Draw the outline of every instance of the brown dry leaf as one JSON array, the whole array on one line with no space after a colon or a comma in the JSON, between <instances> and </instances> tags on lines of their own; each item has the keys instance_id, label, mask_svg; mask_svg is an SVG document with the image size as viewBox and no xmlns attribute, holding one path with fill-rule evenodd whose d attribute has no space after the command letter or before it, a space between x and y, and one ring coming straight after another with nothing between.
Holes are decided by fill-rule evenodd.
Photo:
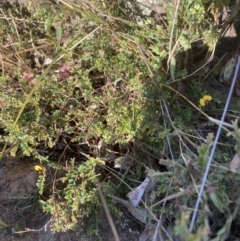
<instances>
[{"instance_id":1,"label":"brown dry leaf","mask_svg":"<svg viewBox=\"0 0 240 241\"><path fill-rule=\"evenodd\" d=\"M145 223L146 219L146 213L145 209L138 207L133 207L130 202L129 202L125 200L114 196L109 194L108 196L116 203L118 203L125 206L134 218L143 223Z\"/></svg>"},{"instance_id":2,"label":"brown dry leaf","mask_svg":"<svg viewBox=\"0 0 240 241\"><path fill-rule=\"evenodd\" d=\"M69 75L70 77L71 68L69 64L68 63L64 63L60 68L59 70L59 74L58 81L62 81L68 79Z\"/></svg>"},{"instance_id":3,"label":"brown dry leaf","mask_svg":"<svg viewBox=\"0 0 240 241\"><path fill-rule=\"evenodd\" d=\"M230 163L230 170L235 173L240 173L240 158L238 154L238 152L233 158L231 162Z\"/></svg>"},{"instance_id":4,"label":"brown dry leaf","mask_svg":"<svg viewBox=\"0 0 240 241\"><path fill-rule=\"evenodd\" d=\"M137 187L127 194L127 196L130 200L131 203L133 207L136 207L139 203L148 185L150 181L151 180L147 177L146 177L142 184Z\"/></svg>"},{"instance_id":5,"label":"brown dry leaf","mask_svg":"<svg viewBox=\"0 0 240 241\"><path fill-rule=\"evenodd\" d=\"M144 241L153 240L154 233L156 228L157 228L157 223L150 223L148 224L147 224L142 234L139 239L139 241Z\"/></svg>"},{"instance_id":6,"label":"brown dry leaf","mask_svg":"<svg viewBox=\"0 0 240 241\"><path fill-rule=\"evenodd\" d=\"M36 83L35 75L33 73L27 72L23 72L23 78L30 86L34 86Z\"/></svg>"},{"instance_id":7,"label":"brown dry leaf","mask_svg":"<svg viewBox=\"0 0 240 241\"><path fill-rule=\"evenodd\" d=\"M14 62L8 59L4 56L1 54L0 55L0 68L2 72L2 76L3 76L7 73L6 72L10 71L11 72L14 65Z\"/></svg>"},{"instance_id":8,"label":"brown dry leaf","mask_svg":"<svg viewBox=\"0 0 240 241\"><path fill-rule=\"evenodd\" d=\"M142 223L145 223L146 215L146 211L142 208L130 206L127 206L128 211L130 212L133 217Z\"/></svg>"},{"instance_id":9,"label":"brown dry leaf","mask_svg":"<svg viewBox=\"0 0 240 241\"><path fill-rule=\"evenodd\" d=\"M229 81L232 77L234 73L235 68L237 63L237 59L236 57L232 57L227 63L223 69L222 70L220 74L219 82L220 81L222 83Z\"/></svg>"}]
</instances>

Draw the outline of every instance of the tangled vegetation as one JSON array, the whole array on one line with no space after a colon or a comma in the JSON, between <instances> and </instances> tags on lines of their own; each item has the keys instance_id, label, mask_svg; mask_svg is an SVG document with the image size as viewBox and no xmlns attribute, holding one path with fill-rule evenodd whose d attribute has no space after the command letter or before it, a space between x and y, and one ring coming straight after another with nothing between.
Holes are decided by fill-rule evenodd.
<instances>
[{"instance_id":1,"label":"tangled vegetation","mask_svg":"<svg viewBox=\"0 0 240 241\"><path fill-rule=\"evenodd\" d=\"M230 168L229 164L235 154L239 152L240 136L236 121L233 130L224 128L210 170L193 232L189 232L189 225L217 128L216 123L210 121L209 116L220 120L225 103L225 98L207 87L206 78L212 71L205 66L212 60L217 42L231 21L237 21L237 16L234 10L220 28L215 17L231 2L202 0L168 1L162 4L162 12L145 16L131 1L79 1L75 3L61 0L58 4L45 3L40 5L29 4L19 7L5 6L1 12L0 31L1 52L0 57L1 81L0 107L2 155L17 155L30 156L38 161L39 179L37 185L39 189L39 204L43 211L52 213L53 231L66 231L73 228L79 219L93 215L95 209L101 205L96 187L100 183L105 194L115 195L125 199L126 194L148 175L156 184L142 206L146 207L146 226L161 219L161 232L169 227L174 229L168 234L169 240L176 236L185 240L235 240L231 237L238 237L239 217L238 209L239 203L239 172ZM238 117L239 103L232 102L226 122L230 123ZM50 172L54 178L50 189L47 183ZM117 207L109 200L109 208L116 213Z\"/></svg>"}]
</instances>

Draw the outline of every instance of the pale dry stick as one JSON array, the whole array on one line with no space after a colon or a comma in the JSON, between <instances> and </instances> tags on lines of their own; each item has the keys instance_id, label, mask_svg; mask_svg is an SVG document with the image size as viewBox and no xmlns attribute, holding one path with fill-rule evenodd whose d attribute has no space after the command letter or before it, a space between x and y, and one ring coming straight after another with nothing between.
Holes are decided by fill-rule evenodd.
<instances>
[{"instance_id":1,"label":"pale dry stick","mask_svg":"<svg viewBox=\"0 0 240 241\"><path fill-rule=\"evenodd\" d=\"M182 142L183 144L183 141L177 129L173 123L173 122L169 113L167 106L167 104L164 97L163 97L161 88L157 82L154 75L149 63L144 53L143 52L142 48L139 44L138 47L138 48L143 59L147 67L150 74L158 88L162 101L162 102L160 101L160 109L162 113L162 116L164 117L163 107L165 108L166 112L171 124L176 132L179 138ZM171 151L170 144L168 137L167 136L168 144L170 149L171 155L172 160L174 160L173 155ZM165 119L163 118L164 124L165 129L167 129L165 121ZM164 105L162 105L162 103L163 102ZM185 96L184 98L186 99ZM187 145L186 147L188 148Z\"/></svg>"},{"instance_id":2,"label":"pale dry stick","mask_svg":"<svg viewBox=\"0 0 240 241\"><path fill-rule=\"evenodd\" d=\"M163 109L165 108L165 110L167 114L168 119L169 119L171 124L178 135L178 136L182 142L184 142L183 141L177 129L173 123L172 119L169 113L165 99L162 95L162 91L160 86L159 85L156 81L152 70L148 61L140 45L138 45L138 49L140 50L140 53L146 65L158 88L159 89L162 101L162 102L160 101L160 109L163 117L165 116ZM168 137L167 136L167 140L171 156L172 160L174 161L173 153L171 147L170 142ZM167 129L166 122L164 118L163 118L164 126L165 129ZM164 105L162 105L162 103L163 102Z\"/></svg>"},{"instance_id":3,"label":"pale dry stick","mask_svg":"<svg viewBox=\"0 0 240 241\"><path fill-rule=\"evenodd\" d=\"M186 196L184 195L192 194L193 191L188 189L181 191L177 193L170 195L164 198L153 205L151 206L154 207L162 203L173 199L177 199L179 197Z\"/></svg>"},{"instance_id":4,"label":"pale dry stick","mask_svg":"<svg viewBox=\"0 0 240 241\"><path fill-rule=\"evenodd\" d=\"M190 74L181 78L171 81L167 81L168 84L173 83L178 81L183 80L190 77L194 75L199 71L205 67L208 63L212 61L213 57L214 57L215 49L214 50L209 58L205 64L204 64L196 70Z\"/></svg>"},{"instance_id":5,"label":"pale dry stick","mask_svg":"<svg viewBox=\"0 0 240 241\"><path fill-rule=\"evenodd\" d=\"M222 60L223 60L227 53L225 53L219 60L212 68L209 72L202 80L203 82L211 75L214 70L219 64L219 62L220 64Z\"/></svg>"},{"instance_id":6,"label":"pale dry stick","mask_svg":"<svg viewBox=\"0 0 240 241\"><path fill-rule=\"evenodd\" d=\"M193 176L191 172L190 171L190 176L193 183L195 189L197 193L198 195L199 193L198 188ZM188 162L184 156L184 154L182 150L182 146L180 144L181 155L183 159L186 166L187 167L188 166ZM186 137L190 144L191 143L196 149L196 146L192 144L192 143L188 137L184 136L185 139ZM190 152L191 154L191 151Z\"/></svg>"},{"instance_id":7,"label":"pale dry stick","mask_svg":"<svg viewBox=\"0 0 240 241\"><path fill-rule=\"evenodd\" d=\"M173 240L166 229L165 229L163 225L161 225L161 218L160 218L156 227L155 230L152 240L153 241L162 241L162 237L160 232L160 240L158 239L159 235L158 230L160 230L160 228L162 229L170 241L174 241Z\"/></svg>"},{"instance_id":8,"label":"pale dry stick","mask_svg":"<svg viewBox=\"0 0 240 241\"><path fill-rule=\"evenodd\" d=\"M231 86L228 96L225 106L220 123L219 124L218 130L213 145L211 152L206 168L201 185L201 186L197 200L195 206L191 221L190 228L189 226L189 231L192 232L194 227L195 221L197 217L197 214L201 200L203 193L203 192L207 179L210 168L214 154L217 144L218 139L219 139L224 120L228 109L236 81L237 79L240 66L240 56L238 56L238 62L236 67L234 77Z\"/></svg>"},{"instance_id":9,"label":"pale dry stick","mask_svg":"<svg viewBox=\"0 0 240 241\"><path fill-rule=\"evenodd\" d=\"M149 62L144 53L141 46L138 44L137 45L137 46L139 50L141 56L145 63L152 78L154 78L154 75Z\"/></svg>"},{"instance_id":10,"label":"pale dry stick","mask_svg":"<svg viewBox=\"0 0 240 241\"><path fill-rule=\"evenodd\" d=\"M171 90L176 93L180 96L188 103L204 116L210 121L211 121L216 124L218 124L219 121L213 118L208 115L194 104L194 103L190 101L183 95L176 90L169 86L164 84L161 85L166 88ZM229 124L225 123L227 122L221 122L223 123L222 128L223 129L227 131L229 130L223 126L226 125L229 127L230 127Z\"/></svg>"},{"instance_id":11,"label":"pale dry stick","mask_svg":"<svg viewBox=\"0 0 240 241\"><path fill-rule=\"evenodd\" d=\"M13 18L14 18L15 21L25 22L23 23L27 22L31 22L30 21L29 19L23 19L15 17L10 18L11 17L1 17L0 15L0 19L11 20ZM38 23L40 23L44 24L46 22L44 21L38 21ZM1 12L3 13L2 10ZM4 13L3 15L5 15Z\"/></svg>"},{"instance_id":12,"label":"pale dry stick","mask_svg":"<svg viewBox=\"0 0 240 241\"><path fill-rule=\"evenodd\" d=\"M161 211L161 214L158 220L157 219L157 224L153 237L152 241L158 241L157 239L160 228L161 226L161 228L168 237L171 240L169 241L173 241L172 239L165 228L163 228L165 227L161 225L162 223L163 215ZM166 193L165 197L163 202L164 202L162 206L162 210L165 206L167 201L168 195L168 193ZM173 178L172 179L169 185L170 186L171 186ZM154 204L152 207L155 206Z\"/></svg>"},{"instance_id":13,"label":"pale dry stick","mask_svg":"<svg viewBox=\"0 0 240 241\"><path fill-rule=\"evenodd\" d=\"M95 4L90 2L91 1L82 0L81 3L82 6L86 9L90 9L94 11L96 11L94 12L100 15L102 14L100 9L95 6ZM104 2L101 0L101 1L104 6L105 7L106 7ZM78 6L80 5L74 4L77 6Z\"/></svg>"},{"instance_id":14,"label":"pale dry stick","mask_svg":"<svg viewBox=\"0 0 240 241\"><path fill-rule=\"evenodd\" d=\"M164 106L167 113L167 115L174 129L177 133L179 136L177 129L173 123L167 107L167 104L163 96L162 95L162 91L160 87L156 81L153 72L147 59L140 45L138 45L138 48L143 59L147 67L149 72L157 85L158 88L161 96L162 101L162 102L160 101L160 107L162 115L164 118L163 106ZM171 155L172 160L174 161L174 159L172 151L170 146L170 142L168 137L167 136L167 140L169 148ZM164 125L165 129L167 129L165 119L163 118ZM162 105L162 103L163 101L164 105ZM180 135L179 138L181 139Z\"/></svg>"},{"instance_id":15,"label":"pale dry stick","mask_svg":"<svg viewBox=\"0 0 240 241\"><path fill-rule=\"evenodd\" d=\"M164 84L161 84L162 86L176 93L188 103L199 112L208 119L209 119L209 116L203 111L199 108L192 102L182 94L178 91L168 85Z\"/></svg>"},{"instance_id":16,"label":"pale dry stick","mask_svg":"<svg viewBox=\"0 0 240 241\"><path fill-rule=\"evenodd\" d=\"M40 49L48 46L55 45L55 43L49 43L39 46L35 46L34 48L30 48L19 51L14 50L16 51L16 53L12 53L5 56L6 57L10 57L16 54L26 53L27 51L31 51L36 49ZM21 43L14 43L12 44L4 45L4 48L11 47L11 46L14 47L16 45ZM28 43L32 43L32 39L31 41L28 41Z\"/></svg>"},{"instance_id":17,"label":"pale dry stick","mask_svg":"<svg viewBox=\"0 0 240 241\"><path fill-rule=\"evenodd\" d=\"M161 110L163 118L164 124L164 128L167 129L167 128L164 117L165 116L163 111L163 107L164 107L167 114L167 116L173 128L176 132L179 139L179 141L181 141L188 151L191 152L191 151L186 144L185 144L179 131L173 122L172 118L171 117L168 109L167 106L166 102L163 96L161 98L163 103L165 104L163 106L161 102L160 101ZM171 153L171 157L174 162L174 160L173 155L171 151L171 150L170 146L169 147L170 149L169 149ZM169 146L170 144L170 142L168 137L167 135L168 144Z\"/></svg>"},{"instance_id":18,"label":"pale dry stick","mask_svg":"<svg viewBox=\"0 0 240 241\"><path fill-rule=\"evenodd\" d=\"M180 0L178 0L176 5L175 8L174 19L173 17L172 26L170 39L169 46L169 55L167 63L168 67L169 65L169 63L174 51L174 49L172 50L173 33L174 31L175 24L177 17L177 16L180 3Z\"/></svg>"},{"instance_id":19,"label":"pale dry stick","mask_svg":"<svg viewBox=\"0 0 240 241\"><path fill-rule=\"evenodd\" d=\"M167 66L169 70L169 63L171 59L174 54L174 53L177 48L179 42L180 36L179 37L176 41L176 42L173 47L171 51L172 52L168 54L170 54L167 61Z\"/></svg>"},{"instance_id":20,"label":"pale dry stick","mask_svg":"<svg viewBox=\"0 0 240 241\"><path fill-rule=\"evenodd\" d=\"M115 241L120 241L120 239L116 228L111 215L108 207L106 203L106 201L103 195L100 185L98 185L97 188L101 201L103 205L104 209L105 212L110 226L115 239Z\"/></svg>"},{"instance_id":21,"label":"pale dry stick","mask_svg":"<svg viewBox=\"0 0 240 241\"><path fill-rule=\"evenodd\" d=\"M37 52L38 52L33 40L32 36L32 32L30 31L29 35L30 33L30 42L34 51Z\"/></svg>"},{"instance_id":22,"label":"pale dry stick","mask_svg":"<svg viewBox=\"0 0 240 241\"><path fill-rule=\"evenodd\" d=\"M73 6L69 5L71 4L66 3L66 1L58 0L58 2L60 2L65 5L71 9L74 9Z\"/></svg>"},{"instance_id":23,"label":"pale dry stick","mask_svg":"<svg viewBox=\"0 0 240 241\"><path fill-rule=\"evenodd\" d=\"M12 23L13 21L13 25L15 29L18 39L19 42L21 42L21 41L17 27L16 23L15 22L14 18L11 13L12 12L10 12Z\"/></svg>"},{"instance_id":24,"label":"pale dry stick","mask_svg":"<svg viewBox=\"0 0 240 241\"><path fill-rule=\"evenodd\" d=\"M4 64L2 54L0 54L0 60L2 72L2 76L6 75L5 74L4 68Z\"/></svg>"},{"instance_id":25,"label":"pale dry stick","mask_svg":"<svg viewBox=\"0 0 240 241\"><path fill-rule=\"evenodd\" d=\"M23 231L15 231L14 233L22 234L28 232L39 232L43 230L46 232L47 230L47 226L52 220L52 218L50 219L49 220L42 228L36 230L36 229L25 228L25 230Z\"/></svg>"},{"instance_id":26,"label":"pale dry stick","mask_svg":"<svg viewBox=\"0 0 240 241\"><path fill-rule=\"evenodd\" d=\"M105 15L101 13L99 9L95 9L97 8L92 3L88 1L84 1L84 0L79 3L83 6L80 6L76 3L71 2L70 4L68 2L61 0L58 1L64 4L71 9L75 9L77 7L81 7L85 10L87 9L91 11L93 11L91 12L97 14L101 15ZM73 5L70 5L71 3Z\"/></svg>"},{"instance_id":27,"label":"pale dry stick","mask_svg":"<svg viewBox=\"0 0 240 241\"><path fill-rule=\"evenodd\" d=\"M156 81L152 70L148 61L144 53L143 52L142 47L139 45L137 45L141 55L147 67L150 74L157 86L159 90L162 101L162 102L160 101L160 108L162 115L164 118L163 106L165 108L167 115L168 118L172 126L176 132L181 142L184 143L184 142L178 130L174 124L168 110L166 101L162 95L162 91L160 86L159 85ZM207 115L202 111L198 108L184 96L175 90L170 87L163 85L163 86L167 87L172 90L178 94L188 102L196 108L200 112L205 116L208 118L209 116ZM172 152L171 151L170 144L168 137L167 136L167 140L170 152ZM165 119L163 118L164 121L164 126L166 129L166 126ZM173 161L173 154L171 153L171 157ZM186 144L185 146L189 151L189 149ZM162 105L162 103L163 102L164 105Z\"/></svg>"},{"instance_id":28,"label":"pale dry stick","mask_svg":"<svg viewBox=\"0 0 240 241\"><path fill-rule=\"evenodd\" d=\"M118 203L122 205L127 207L131 207L135 208L130 202L123 199L117 197L111 194L107 194L109 195L107 196L113 200L113 202ZM156 220L157 222L157 219L151 211L151 210L147 208L145 203L141 200L141 202L144 206L144 208L146 208L149 212L152 218L153 216L155 222ZM136 208L141 208L137 206Z\"/></svg>"},{"instance_id":29,"label":"pale dry stick","mask_svg":"<svg viewBox=\"0 0 240 241\"><path fill-rule=\"evenodd\" d=\"M161 98L164 104L165 109L167 113L167 115L172 125L175 127L173 123L172 122L169 112L167 108L167 103L165 101L164 97L162 95L162 91L160 87L156 82L153 72L147 59L140 45L138 45L138 48L143 59L148 69L149 73L150 73L152 78L153 78L155 83L156 83L158 88L160 92L160 94L162 98ZM163 116L164 118L163 106L161 102L160 103L160 108ZM166 129L166 125L165 120L163 117L164 122L164 126ZM168 136L167 138L169 146L170 144L170 143L168 139ZM171 156L173 159L173 155L171 151ZM176 128L174 128L176 131L178 133Z\"/></svg>"},{"instance_id":30,"label":"pale dry stick","mask_svg":"<svg viewBox=\"0 0 240 241\"><path fill-rule=\"evenodd\" d=\"M144 203L146 202L141 201L144 207L148 212L154 220L154 221L158 221L156 217L152 212L149 207ZM126 182L113 172L110 172L123 183L131 190L133 190ZM123 201L124 203L129 205L129 202L125 201ZM102 165L103 168L106 168L105 165ZM113 197L113 195L108 195L109 197ZM115 197L114 197L115 200L119 198ZM118 199L121 200L123 199Z\"/></svg>"},{"instance_id":31,"label":"pale dry stick","mask_svg":"<svg viewBox=\"0 0 240 241\"><path fill-rule=\"evenodd\" d=\"M92 36L96 31L100 29L99 25L98 27L97 27L92 31L80 40L69 49L69 51L73 50L73 49L85 40L91 37L92 37ZM65 54L62 54L57 60L57 62L65 56Z\"/></svg>"},{"instance_id":32,"label":"pale dry stick","mask_svg":"<svg viewBox=\"0 0 240 241\"><path fill-rule=\"evenodd\" d=\"M122 179L121 178L120 182L116 188L118 190L122 184L128 172L130 172L129 168L130 169L130 167L127 167L127 168L124 173ZM129 153L127 152L124 158L124 161L126 159L126 155ZM133 172L132 174L134 174Z\"/></svg>"},{"instance_id":33,"label":"pale dry stick","mask_svg":"<svg viewBox=\"0 0 240 241\"><path fill-rule=\"evenodd\" d=\"M7 19L8 22L9 26L11 26L10 21L8 21L9 20L12 20L12 18L9 18L8 20L4 12L2 11L4 10L1 10L2 14L6 17L4 18ZM16 24L15 26L14 22L13 20L13 24L16 30L17 36L19 40L19 35L17 29L16 28ZM10 35L8 33L8 38L11 39ZM3 47L5 47L4 45ZM14 49L15 49L15 48L14 47ZM2 63L3 65L3 62Z\"/></svg>"},{"instance_id":34,"label":"pale dry stick","mask_svg":"<svg viewBox=\"0 0 240 241\"><path fill-rule=\"evenodd\" d=\"M15 231L14 234L22 234L28 232L26 233L33 232L38 232L42 230L42 228L37 230L28 228L24 228L26 229L23 231Z\"/></svg>"},{"instance_id":35,"label":"pale dry stick","mask_svg":"<svg viewBox=\"0 0 240 241\"><path fill-rule=\"evenodd\" d=\"M130 202L115 196L111 194L108 194L108 197L112 199L115 203L118 203L124 206L129 207L127 206L132 206L132 204Z\"/></svg>"},{"instance_id":36,"label":"pale dry stick","mask_svg":"<svg viewBox=\"0 0 240 241\"><path fill-rule=\"evenodd\" d=\"M57 222L59 222L59 214L56 204L56 195L58 195L56 191L57 174L58 170L56 169L54 173L54 175L53 177L51 173L51 178L53 179L52 182L53 180L52 189L52 195L51 200L53 201L54 209L54 215L52 216L56 216ZM64 149L59 158L57 163L59 166L59 163L64 155L67 149L68 147L69 149L69 144L67 144Z\"/></svg>"},{"instance_id":37,"label":"pale dry stick","mask_svg":"<svg viewBox=\"0 0 240 241\"><path fill-rule=\"evenodd\" d=\"M195 135L195 136L190 134L179 131L179 132L184 134L181 134L185 136L183 137L186 138L189 143L193 145L192 146L196 149L197 149L198 145L194 143L188 138L185 137L188 136L198 140L202 142L207 143L207 141L204 137L200 135L196 129L197 128L192 127L193 132ZM219 124L220 121L210 117L209 116L209 120L216 124ZM217 143L220 145L224 145L225 147L225 145L229 146L231 145L224 144L220 142ZM233 128L230 124L226 123L225 123L227 126ZM225 127L224 130L228 131ZM195 155L194 152L193 154ZM213 122L212 120L213 119ZM200 130L200 127L199 128Z\"/></svg>"},{"instance_id":38,"label":"pale dry stick","mask_svg":"<svg viewBox=\"0 0 240 241\"><path fill-rule=\"evenodd\" d=\"M142 57L145 62L150 73L153 78L154 76L149 63L142 50L141 46L138 45L138 50L139 48ZM164 98L162 96L162 100L164 104L165 109L167 113L167 115L173 127L176 131L180 139L181 141L182 139L178 132L176 127L175 126L172 121L169 113L167 107L167 105ZM182 94L178 93L184 99L188 102L195 108L200 112L206 117L209 119L210 117L191 102L184 96ZM162 217L162 213L159 219L157 227L155 230L154 236L156 240L159 226L161 223ZM194 181L193 177L191 176L192 179L197 193L198 193L198 189L195 182ZM173 162L174 160L173 155L171 151L171 148L169 140L168 139L168 143L172 157ZM164 201L163 207L165 206L167 198L167 194L166 193L166 198ZM160 108L162 112L163 116L164 116L162 103ZM171 87L167 86L164 87L167 87L173 90ZM175 89L174 92L177 92ZM159 86L158 83L157 85ZM166 124L165 122L164 124Z\"/></svg>"},{"instance_id":39,"label":"pale dry stick","mask_svg":"<svg viewBox=\"0 0 240 241\"><path fill-rule=\"evenodd\" d=\"M205 113L201 110L195 105L191 102L184 96L182 95L183 94L177 93L181 96L195 108L211 121L214 119L210 117ZM182 137L181 136L178 132L177 129L173 123L171 119L170 115L166 106L166 104L164 98L162 98L163 103L164 101L164 106L167 113L169 119L173 127L176 131L181 141L182 141ZM197 186L192 175L191 174L191 178L192 180L197 193L199 193L198 190ZM163 111L163 109L161 106L161 110ZM166 86L164 87L168 87L170 86ZM171 87L169 88L173 90ZM185 163L186 165L188 164L186 163ZM162 204L165 205L165 204L166 203ZM176 92L175 89L174 91ZM164 117L164 112L163 115ZM187 145L186 147L188 148ZM216 124L216 121L215 122ZM169 146L169 143L168 144Z\"/></svg>"},{"instance_id":40,"label":"pale dry stick","mask_svg":"<svg viewBox=\"0 0 240 241\"><path fill-rule=\"evenodd\" d=\"M149 72L157 85L158 88L164 104L165 109L167 113L167 115L171 123L178 134L179 136L179 134L172 121L168 110L167 107L167 105L163 96L162 97L162 92L160 87L157 82L156 83L155 77L148 61L140 45L138 45L138 48L143 59L147 67ZM157 221L158 223L155 230L153 238L153 241L157 239L159 229L161 225L161 227L170 240L172 240L168 233L161 224L162 222L162 212L160 216L160 217ZM172 160L175 161L171 147L170 141L168 136L167 135L167 140ZM163 106L161 100L160 102L160 108L163 116L164 117L165 115L163 110ZM165 129L167 129L165 119L163 118L164 124ZM163 204L162 208L164 208L166 204L166 199ZM167 193L165 197L169 196L168 195L168 193ZM181 139L180 135L179 138ZM171 187L171 182L170 185Z\"/></svg>"},{"instance_id":41,"label":"pale dry stick","mask_svg":"<svg viewBox=\"0 0 240 241\"><path fill-rule=\"evenodd\" d=\"M194 178L191 172L190 171L190 176L193 183L193 185L197 193L198 195L199 193L198 188ZM184 156L183 154L184 154L182 150L182 148L180 145L181 155L182 157L187 168L188 166L188 162Z\"/></svg>"},{"instance_id":42,"label":"pale dry stick","mask_svg":"<svg viewBox=\"0 0 240 241\"><path fill-rule=\"evenodd\" d=\"M102 11L102 10L96 7L95 6L92 2L84 0L85 1L81 1L81 5L86 9L90 9L94 11L95 11L95 13L99 14L99 15L108 19L112 19L120 21L124 23L133 24L139 27L139 25L138 24L134 24L134 23L127 20L125 20L121 18L112 16L107 14L103 12ZM72 9L73 9L75 8L64 1L62 0L58 0L67 6ZM74 3L73 4L77 7L81 7L78 4Z\"/></svg>"},{"instance_id":43,"label":"pale dry stick","mask_svg":"<svg viewBox=\"0 0 240 241\"><path fill-rule=\"evenodd\" d=\"M170 241L172 241L172 239L168 233L162 225L162 221L163 217L162 211L161 214L157 222L157 225L155 230L154 233L152 240L153 241L157 241L157 239L160 228L161 226L161 228L168 237ZM169 148L171 155L172 160L175 162L171 147L170 140L169 142L169 137L167 137L167 140ZM164 199L166 199L162 202L164 202L162 206L162 208L163 210L166 205L168 194L168 192L167 192ZM172 184L173 178L172 178L169 185L170 187ZM155 204L150 207L152 208L157 204ZM165 125L165 121L164 119L164 123Z\"/></svg>"},{"instance_id":44,"label":"pale dry stick","mask_svg":"<svg viewBox=\"0 0 240 241\"><path fill-rule=\"evenodd\" d=\"M13 25L19 42L19 45L21 41L19 33L17 27L16 23L13 16L12 17L12 13L11 16L10 20L12 20ZM15 47L15 43L9 45L12 46L14 48L15 52L15 53L21 61L21 57L20 57L18 52L17 52ZM11 39L11 36L8 34L9 39ZM5 17L5 14L2 10L2 12ZM8 20L9 26L10 24ZM25 63L22 64L26 65Z\"/></svg>"},{"instance_id":45,"label":"pale dry stick","mask_svg":"<svg viewBox=\"0 0 240 241\"><path fill-rule=\"evenodd\" d=\"M167 129L166 123L164 118L165 114L164 115L163 107L164 107L167 114L167 116L173 128L176 132L178 136L179 140L180 141L181 141L189 152L191 152L191 151L188 147L184 142L180 133L174 124L170 115L169 111L167 107L167 104L164 97L162 96L161 95L162 102L160 101L160 108L162 113L164 125L164 128ZM173 153L172 152L170 143L169 138L167 135L167 140L171 156L172 160L174 161ZM164 105L162 105L162 103L163 102Z\"/></svg>"},{"instance_id":46,"label":"pale dry stick","mask_svg":"<svg viewBox=\"0 0 240 241\"><path fill-rule=\"evenodd\" d=\"M4 16L6 21L7 19L7 22L8 21L9 24L9 26L11 26L10 21L9 22L8 19L9 21L10 19L13 23L13 25L15 29L19 42L20 42L20 39L16 24L14 20L12 19L14 19L10 11L11 17L12 18L7 18L7 17L3 11L2 9L1 11Z\"/></svg>"},{"instance_id":47,"label":"pale dry stick","mask_svg":"<svg viewBox=\"0 0 240 241\"><path fill-rule=\"evenodd\" d=\"M126 207L132 207L132 204L128 201L126 201L122 199L117 197L110 194L108 194L108 197L112 199L115 203L118 203ZM165 233L168 237L170 241L173 241L169 235L166 229L162 226L161 228L162 228ZM157 221L158 221L155 216L153 216L156 222ZM149 214L153 215L152 213ZM145 205L144 202L143 204Z\"/></svg>"},{"instance_id":48,"label":"pale dry stick","mask_svg":"<svg viewBox=\"0 0 240 241\"><path fill-rule=\"evenodd\" d=\"M144 207L149 213L154 220L155 221L157 221L157 218L156 217L148 207L143 201L141 201ZM121 181L126 186L131 190L133 190L126 182L113 172L110 170L112 175ZM105 165L102 165L103 168L106 168ZM107 195L110 197L113 195ZM134 180L130 179L128 179L132 181ZM123 177L125 176L123 175L122 175ZM108 168L107 170L109 170Z\"/></svg>"},{"instance_id":49,"label":"pale dry stick","mask_svg":"<svg viewBox=\"0 0 240 241\"><path fill-rule=\"evenodd\" d=\"M232 129L234 129L234 126L233 125L220 120L210 117L209 116L209 120L214 123L218 125L220 125L220 123L224 126L228 127Z\"/></svg>"},{"instance_id":50,"label":"pale dry stick","mask_svg":"<svg viewBox=\"0 0 240 241\"><path fill-rule=\"evenodd\" d=\"M192 138L192 135L188 135L188 134L181 131L179 131L179 132L188 143L192 145L192 148L193 146L196 150L197 148L197 144L192 141L188 136L191 136ZM189 152L190 153L194 154L188 147L187 149ZM196 136L195 138L197 138Z\"/></svg>"},{"instance_id":51,"label":"pale dry stick","mask_svg":"<svg viewBox=\"0 0 240 241\"><path fill-rule=\"evenodd\" d=\"M191 134L181 131L178 132L182 134L182 135L190 137L196 139L201 140L205 142L206 142L206 138L205 140L201 135L197 133L196 129L192 126L191 127L194 133L194 134L195 135ZM194 144L194 146L192 142L191 144L195 147L197 147L197 144Z\"/></svg>"}]
</instances>

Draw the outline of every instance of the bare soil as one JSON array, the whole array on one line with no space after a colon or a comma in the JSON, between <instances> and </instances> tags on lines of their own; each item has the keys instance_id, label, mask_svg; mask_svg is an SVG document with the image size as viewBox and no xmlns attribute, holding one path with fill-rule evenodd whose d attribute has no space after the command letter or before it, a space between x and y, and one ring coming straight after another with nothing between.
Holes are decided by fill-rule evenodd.
<instances>
[{"instance_id":1,"label":"bare soil","mask_svg":"<svg viewBox=\"0 0 240 241\"><path fill-rule=\"evenodd\" d=\"M0 163L0 240L11 241L9 240L40 241L91 241L99 239L99 240L110 241L114 240L110 227L103 211L99 214L95 237L89 237L87 233L89 224L82 221L79 222L75 230L62 233L53 233L50 228L51 224L50 220L51 216L41 211L38 207L38 189L36 185L38 174L34 169L35 162L28 158L22 158L6 157ZM121 241L129 240L134 241L138 241L141 234L141 227L131 218L124 215L118 220L114 219Z\"/></svg>"}]
</instances>

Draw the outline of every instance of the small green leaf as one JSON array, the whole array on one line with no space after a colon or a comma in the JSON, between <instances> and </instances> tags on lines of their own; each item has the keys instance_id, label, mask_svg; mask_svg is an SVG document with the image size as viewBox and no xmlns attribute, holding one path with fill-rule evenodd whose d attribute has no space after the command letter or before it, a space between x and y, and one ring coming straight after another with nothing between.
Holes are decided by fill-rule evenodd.
<instances>
[{"instance_id":1,"label":"small green leaf","mask_svg":"<svg viewBox=\"0 0 240 241\"><path fill-rule=\"evenodd\" d=\"M0 219L0 229L6 228L7 226L7 224Z\"/></svg>"},{"instance_id":2,"label":"small green leaf","mask_svg":"<svg viewBox=\"0 0 240 241\"><path fill-rule=\"evenodd\" d=\"M59 24L59 26L57 26L56 31L56 36L58 41L61 41L62 39L62 28Z\"/></svg>"},{"instance_id":3,"label":"small green leaf","mask_svg":"<svg viewBox=\"0 0 240 241\"><path fill-rule=\"evenodd\" d=\"M201 155L206 155L207 152L208 154L208 146L206 144L202 144L199 148L198 151L200 156Z\"/></svg>"},{"instance_id":4,"label":"small green leaf","mask_svg":"<svg viewBox=\"0 0 240 241\"><path fill-rule=\"evenodd\" d=\"M172 57L170 61L170 71L172 79L175 80L175 76L176 62L176 58L174 57Z\"/></svg>"},{"instance_id":5,"label":"small green leaf","mask_svg":"<svg viewBox=\"0 0 240 241\"><path fill-rule=\"evenodd\" d=\"M225 66L222 70L220 74L220 76L219 81L223 83L229 80L233 74L237 61L238 60L234 57L232 57L227 63Z\"/></svg>"},{"instance_id":6,"label":"small green leaf","mask_svg":"<svg viewBox=\"0 0 240 241\"><path fill-rule=\"evenodd\" d=\"M185 49L183 50L187 50L191 48L191 46L188 39L187 39L186 35L182 34L179 39L179 41L180 45Z\"/></svg>"},{"instance_id":7,"label":"small green leaf","mask_svg":"<svg viewBox=\"0 0 240 241\"><path fill-rule=\"evenodd\" d=\"M207 158L201 155L202 156L198 156L197 159L198 164L201 168L205 168L208 160Z\"/></svg>"},{"instance_id":8,"label":"small green leaf","mask_svg":"<svg viewBox=\"0 0 240 241\"><path fill-rule=\"evenodd\" d=\"M212 192L211 194L210 192L210 198L214 204L218 209L219 211L223 213L224 211L224 205L220 197L216 192Z\"/></svg>"}]
</instances>

